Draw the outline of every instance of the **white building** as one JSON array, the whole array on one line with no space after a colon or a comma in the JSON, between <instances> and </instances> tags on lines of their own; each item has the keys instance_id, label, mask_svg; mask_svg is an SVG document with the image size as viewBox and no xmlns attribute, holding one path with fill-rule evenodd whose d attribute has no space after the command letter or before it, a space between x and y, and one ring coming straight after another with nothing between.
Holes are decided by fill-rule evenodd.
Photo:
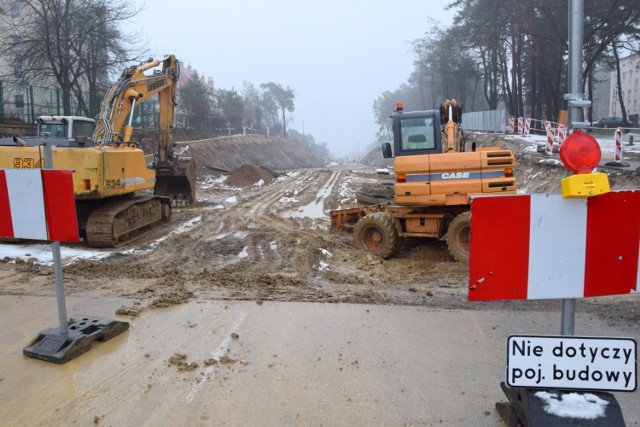
<instances>
[{"instance_id":1,"label":"white building","mask_svg":"<svg viewBox=\"0 0 640 427\"><path fill-rule=\"evenodd\" d=\"M622 95L628 118L632 122L637 126L638 120L638 116L640 113L640 54L637 53L620 59L621 85ZM618 97L618 93L616 71L610 72L610 93L611 95L609 104L608 115L620 117L622 116L620 103Z\"/></svg>"}]
</instances>

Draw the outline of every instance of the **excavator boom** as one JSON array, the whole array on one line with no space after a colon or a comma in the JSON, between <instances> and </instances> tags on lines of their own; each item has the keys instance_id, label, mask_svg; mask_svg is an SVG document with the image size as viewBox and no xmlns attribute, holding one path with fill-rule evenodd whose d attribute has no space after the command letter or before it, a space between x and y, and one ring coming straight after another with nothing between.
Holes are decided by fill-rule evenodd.
<instances>
[{"instance_id":1,"label":"excavator boom","mask_svg":"<svg viewBox=\"0 0 640 427\"><path fill-rule=\"evenodd\" d=\"M152 59L143 64L125 69L120 77L109 90L102 103L94 134L94 141L99 144L107 144L130 143L133 131L132 121L136 105L145 102L158 94L159 107L158 139L154 149L154 159L152 167L156 172L155 194L170 197L177 203L190 204L195 201L195 164L192 158L177 156L174 152L174 146L171 141L175 107L177 103L176 95L177 83L180 72L179 63L174 55L169 55L161 61ZM156 70L149 76L145 72L162 64L161 70Z\"/></svg>"}]
</instances>

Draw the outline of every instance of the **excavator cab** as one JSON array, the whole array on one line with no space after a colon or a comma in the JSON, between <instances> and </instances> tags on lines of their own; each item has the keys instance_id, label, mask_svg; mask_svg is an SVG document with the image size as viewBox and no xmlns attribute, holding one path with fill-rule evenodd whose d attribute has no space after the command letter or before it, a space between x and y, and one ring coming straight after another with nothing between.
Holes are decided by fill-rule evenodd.
<instances>
[{"instance_id":1,"label":"excavator cab","mask_svg":"<svg viewBox=\"0 0 640 427\"><path fill-rule=\"evenodd\" d=\"M395 157L404 156L410 156L422 154L433 154L442 152L442 138L439 112L436 110L404 112L400 105L397 110L391 115L394 140L393 153L389 143L382 144L383 158L392 158L395 151Z\"/></svg>"}]
</instances>

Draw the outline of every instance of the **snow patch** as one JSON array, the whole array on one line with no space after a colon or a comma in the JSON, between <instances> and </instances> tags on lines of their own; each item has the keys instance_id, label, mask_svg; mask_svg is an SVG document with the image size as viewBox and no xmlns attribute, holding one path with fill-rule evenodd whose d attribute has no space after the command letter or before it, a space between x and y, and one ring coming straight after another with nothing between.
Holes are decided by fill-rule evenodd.
<instances>
[{"instance_id":1,"label":"snow patch","mask_svg":"<svg viewBox=\"0 0 640 427\"><path fill-rule=\"evenodd\" d=\"M215 178L211 176L207 176L202 182L198 184L198 188L203 189L209 189L211 188L223 186L225 181L226 181L226 176L222 176L218 177Z\"/></svg>"},{"instance_id":2,"label":"snow patch","mask_svg":"<svg viewBox=\"0 0 640 427\"><path fill-rule=\"evenodd\" d=\"M542 159L537 162L539 163L552 164L556 165L560 165L562 164L560 160L551 158L549 159Z\"/></svg>"},{"instance_id":3,"label":"snow patch","mask_svg":"<svg viewBox=\"0 0 640 427\"><path fill-rule=\"evenodd\" d=\"M550 393L541 391L534 394L545 402L544 410L548 413L560 417L564 417L584 419L596 419L605 416L606 406L610 403L591 393L580 394L576 393L563 394L559 398L557 393Z\"/></svg>"},{"instance_id":4,"label":"snow patch","mask_svg":"<svg viewBox=\"0 0 640 427\"><path fill-rule=\"evenodd\" d=\"M124 251L111 251L70 247L61 245L61 257L63 265L69 265L80 259L87 260L100 260L115 254L130 255L134 253L138 254L151 252L162 242L171 236L183 233L194 228L196 223L201 222L202 216L198 216L187 221L181 224L175 229L146 246L144 250L132 249ZM27 260L34 257L38 265L52 266L53 262L52 249L50 244L42 243L27 244L13 243L4 243L0 245L0 259L7 257L11 259L20 258ZM15 264L15 260L10 262Z\"/></svg>"},{"instance_id":5,"label":"snow patch","mask_svg":"<svg viewBox=\"0 0 640 427\"><path fill-rule=\"evenodd\" d=\"M328 257L332 257L333 256L331 252L326 249L322 248L319 249L322 254Z\"/></svg>"},{"instance_id":6,"label":"snow patch","mask_svg":"<svg viewBox=\"0 0 640 427\"><path fill-rule=\"evenodd\" d=\"M209 206L204 208L204 210L218 210L225 209L225 206L221 204L217 204L219 205Z\"/></svg>"},{"instance_id":7,"label":"snow patch","mask_svg":"<svg viewBox=\"0 0 640 427\"><path fill-rule=\"evenodd\" d=\"M50 244L18 244L8 243L6 244L0 244L0 259L5 258L12 258L10 259L20 258L26 261L35 257L37 264L41 265L52 266L53 262L52 248ZM79 248L72 248L61 246L61 257L63 265L68 265L80 259L91 260L99 260L109 256L113 253L107 251L87 250ZM15 260L10 262L15 264Z\"/></svg>"},{"instance_id":8,"label":"snow patch","mask_svg":"<svg viewBox=\"0 0 640 427\"><path fill-rule=\"evenodd\" d=\"M139 250L135 248L125 251L118 253L127 255L135 253L138 254L151 252L162 242L170 237L174 235L181 234L194 228L196 224L202 220L202 216L198 216L191 219L183 223L174 230L156 240L147 246L143 250Z\"/></svg>"}]
</instances>

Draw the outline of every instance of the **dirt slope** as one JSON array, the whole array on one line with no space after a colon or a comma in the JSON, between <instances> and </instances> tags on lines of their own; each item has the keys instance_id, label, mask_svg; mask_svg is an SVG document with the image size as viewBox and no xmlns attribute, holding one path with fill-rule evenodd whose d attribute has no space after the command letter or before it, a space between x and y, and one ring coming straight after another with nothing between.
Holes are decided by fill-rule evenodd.
<instances>
[{"instance_id":1,"label":"dirt slope","mask_svg":"<svg viewBox=\"0 0 640 427\"><path fill-rule=\"evenodd\" d=\"M294 141L278 137L259 135L241 135L194 141L177 142L178 149L184 156L190 156L195 159L199 175L211 174L216 169L231 171L245 164L257 165L273 171L279 171L322 166L323 161L314 156L302 145Z\"/></svg>"}]
</instances>

